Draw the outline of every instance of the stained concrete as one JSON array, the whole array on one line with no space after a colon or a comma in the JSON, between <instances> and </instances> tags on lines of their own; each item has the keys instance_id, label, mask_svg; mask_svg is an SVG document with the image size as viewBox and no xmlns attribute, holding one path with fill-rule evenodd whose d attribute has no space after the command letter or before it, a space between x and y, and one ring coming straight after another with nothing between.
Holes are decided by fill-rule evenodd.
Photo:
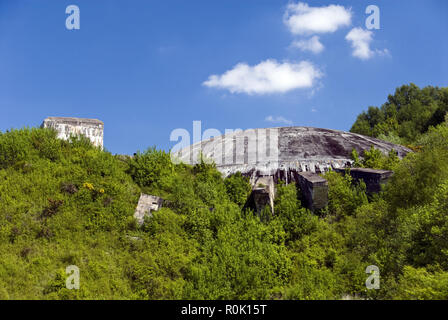
<instances>
[{"instance_id":1,"label":"stained concrete","mask_svg":"<svg viewBox=\"0 0 448 320\"><path fill-rule=\"evenodd\" d=\"M138 203L134 216L139 224L143 224L145 216L149 216L148 217L152 216L151 212L153 211L157 211L162 207L163 203L163 199L159 197L145 194L141 194Z\"/></svg>"},{"instance_id":2,"label":"stained concrete","mask_svg":"<svg viewBox=\"0 0 448 320\"><path fill-rule=\"evenodd\" d=\"M366 190L368 194L378 193L382 190L382 186L385 185L390 178L393 174L393 171L383 170L379 170L367 168L352 168L347 170L353 179L357 182L361 180L365 182L366 186ZM337 172L344 173L347 171L345 170L338 169Z\"/></svg>"},{"instance_id":3,"label":"stained concrete","mask_svg":"<svg viewBox=\"0 0 448 320\"><path fill-rule=\"evenodd\" d=\"M385 141L353 133L335 130L307 127L281 127L277 128L251 129L231 133L199 142L172 154L174 157L185 163L194 164L198 162L198 156L201 151L205 157L215 161L218 170L226 176L239 172L246 174L250 173L257 177L261 176L274 175L280 171L287 172L303 172L307 171L319 173L333 169L349 167L353 164L350 155L354 148L359 154L373 146L385 154L394 149L400 158L404 157L410 150L400 145L396 145Z\"/></svg>"},{"instance_id":4,"label":"stained concrete","mask_svg":"<svg viewBox=\"0 0 448 320\"><path fill-rule=\"evenodd\" d=\"M323 178L317 174L310 172L300 172L297 177L298 183L300 187L303 205L312 211L315 212L324 208L328 205L328 182Z\"/></svg>"},{"instance_id":5,"label":"stained concrete","mask_svg":"<svg viewBox=\"0 0 448 320\"><path fill-rule=\"evenodd\" d=\"M255 181L251 182L253 187L250 195L244 208L250 208L259 215L265 207L269 205L272 215L274 212L275 184L272 176L267 176L263 177L258 177Z\"/></svg>"},{"instance_id":6,"label":"stained concrete","mask_svg":"<svg viewBox=\"0 0 448 320\"><path fill-rule=\"evenodd\" d=\"M95 146L103 148L104 123L102 121L95 119L78 118L70 117L48 117L42 123L41 127L46 128L52 128L56 130L58 134L58 138L68 140L71 136L82 135L86 136Z\"/></svg>"},{"instance_id":7,"label":"stained concrete","mask_svg":"<svg viewBox=\"0 0 448 320\"><path fill-rule=\"evenodd\" d=\"M275 128L251 129L229 133L224 135L201 141L172 154L173 158L188 164L194 164L199 162L199 154L215 162L218 170L225 176L239 172L248 177L254 186L259 178L271 177L274 185L281 180L287 183L297 183L302 190L303 202L310 210L315 211L324 208L328 202L328 182L314 173L323 173L330 169L343 171L352 166L351 153L354 148L360 154L373 147L387 155L391 150L395 150L399 158L403 158L407 154L412 151L406 147L358 134L336 130L307 127L279 127ZM361 179L366 182L368 193L380 192L381 185L385 183L392 173L385 171L362 169L352 169L351 174L355 180ZM273 209L273 197L271 193L272 188L254 188L248 200L247 204L253 207L255 211L260 212L264 206L269 204Z\"/></svg>"}]
</instances>

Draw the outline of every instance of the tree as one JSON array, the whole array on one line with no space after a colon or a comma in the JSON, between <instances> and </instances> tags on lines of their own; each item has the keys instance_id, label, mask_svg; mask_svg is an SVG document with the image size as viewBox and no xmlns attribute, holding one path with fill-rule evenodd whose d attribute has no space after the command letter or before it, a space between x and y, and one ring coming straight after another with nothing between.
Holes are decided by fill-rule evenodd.
<instances>
[{"instance_id":1,"label":"tree","mask_svg":"<svg viewBox=\"0 0 448 320\"><path fill-rule=\"evenodd\" d=\"M444 121L444 117L448 110L447 88L441 88L428 86L422 89L411 83L397 88L394 95L389 95L387 101L379 108L370 106L366 112L362 112L357 118L350 131L357 133L375 137L384 138L388 141L401 143L412 144L424 133L432 126L436 126Z\"/></svg>"},{"instance_id":2,"label":"tree","mask_svg":"<svg viewBox=\"0 0 448 320\"><path fill-rule=\"evenodd\" d=\"M251 186L249 182L249 178L245 177L239 172L230 176L225 179L224 182L229 199L233 202L237 204L242 208L246 202L249 195L251 191Z\"/></svg>"},{"instance_id":3,"label":"tree","mask_svg":"<svg viewBox=\"0 0 448 320\"><path fill-rule=\"evenodd\" d=\"M128 161L129 168L127 172L130 174L133 179L140 187L153 189L154 190L162 190L167 191L172 187L174 172L174 167L169 154L153 147L154 148L148 148L144 153L138 152Z\"/></svg>"}]
</instances>

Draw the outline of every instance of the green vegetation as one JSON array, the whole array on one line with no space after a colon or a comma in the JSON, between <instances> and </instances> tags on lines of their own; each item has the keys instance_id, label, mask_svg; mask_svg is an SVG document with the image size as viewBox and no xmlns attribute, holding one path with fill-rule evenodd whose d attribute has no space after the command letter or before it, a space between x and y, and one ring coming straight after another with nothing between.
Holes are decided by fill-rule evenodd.
<instances>
[{"instance_id":1,"label":"green vegetation","mask_svg":"<svg viewBox=\"0 0 448 320\"><path fill-rule=\"evenodd\" d=\"M350 130L352 132L375 137L398 144L410 145L414 145L422 134L423 134L432 126L434 127L444 122L445 116L448 110L448 88L441 88L429 86L421 89L413 83L397 88L394 95L389 95L387 102L382 105L381 108L370 106L367 111L360 114Z\"/></svg>"},{"instance_id":2,"label":"green vegetation","mask_svg":"<svg viewBox=\"0 0 448 320\"><path fill-rule=\"evenodd\" d=\"M394 176L381 194L370 198L366 196L364 183L354 184L350 178L330 171L325 176L329 183L329 206L318 216L303 208L300 201L300 191L292 184L278 184L274 216L265 211L259 216L243 208L250 189L249 181L239 173L224 180L213 164L202 162L195 166L171 163L168 153L151 148L132 157L115 156L94 147L85 138L73 138L69 141L57 140L55 132L45 129L23 129L0 133L0 299L340 299L344 297L376 299L448 299L448 123L442 122L435 127L421 128L412 137L403 135L398 126L396 136L421 146L419 151L400 161L395 154L383 155L374 149L364 151L362 158L354 152L352 156L358 166L394 169ZM133 214L141 191L160 196L167 200L164 207L138 227ZM79 266L81 278L79 290L68 290L65 286L66 277L65 268L70 265ZM367 290L365 268L370 265L378 266L381 273L381 289ZM421 91L441 98L447 91L426 88ZM421 104L417 101L410 100L399 106L408 109ZM443 105L430 102L435 111ZM411 92L421 92L411 85Z\"/></svg>"}]
</instances>

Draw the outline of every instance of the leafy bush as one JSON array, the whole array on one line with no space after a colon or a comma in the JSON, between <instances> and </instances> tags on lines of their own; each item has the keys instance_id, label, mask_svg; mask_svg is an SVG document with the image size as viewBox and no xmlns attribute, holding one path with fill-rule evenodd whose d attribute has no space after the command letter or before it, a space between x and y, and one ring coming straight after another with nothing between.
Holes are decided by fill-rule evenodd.
<instances>
[{"instance_id":1,"label":"leafy bush","mask_svg":"<svg viewBox=\"0 0 448 320\"><path fill-rule=\"evenodd\" d=\"M388 157L373 149L363 152L362 157L352 152L356 165L378 168L393 168L395 174L381 194L367 199L364 184L353 184L352 178L331 171L325 174L329 187L329 206L320 217L301 207L300 192L294 184L276 186L274 215L259 216L242 207L251 189L248 180L239 173L224 179L213 163L202 161L194 166L172 163L167 153L151 148L132 157L113 156L108 152L94 147L87 138L73 137L68 141L58 140L54 131L43 129L23 129L0 133L0 299L339 299L346 297L377 299L447 299L448 247L448 127L445 122L420 135L428 118L437 123L439 115L424 114L424 121L417 124L407 113L435 100L446 101L441 91L425 89L423 95L411 88L389 99L403 111L389 106L382 111L372 110L368 116L366 128L384 133L385 128L395 128L393 132L402 139L418 136L419 151L400 161L392 152ZM164 207L147 218L142 226L137 225L133 215L141 191L163 196ZM70 290L65 287L65 268L72 263L81 269L81 290ZM381 276L381 290L365 290L365 268L370 265L379 266Z\"/></svg>"},{"instance_id":2,"label":"leafy bush","mask_svg":"<svg viewBox=\"0 0 448 320\"><path fill-rule=\"evenodd\" d=\"M370 106L367 111L360 114L357 118L350 131L361 134L382 138L391 142L403 144L403 143L412 144L424 133L432 126L436 126L444 122L444 118L448 110L448 88L441 88L428 86L422 89L411 83L396 89L394 95L389 95L387 102L382 105L381 108Z\"/></svg>"},{"instance_id":3,"label":"leafy bush","mask_svg":"<svg viewBox=\"0 0 448 320\"><path fill-rule=\"evenodd\" d=\"M171 161L169 154L163 151L156 150L154 147L147 149L144 153L138 152L134 155L129 162L128 172L136 183L141 187L148 187L152 190L169 190L172 186L172 180L170 179L173 175L174 171L174 166Z\"/></svg>"},{"instance_id":4,"label":"leafy bush","mask_svg":"<svg viewBox=\"0 0 448 320\"><path fill-rule=\"evenodd\" d=\"M240 172L239 172L226 178L224 182L229 199L233 202L237 204L241 207L243 207L251 191L251 186L249 182L249 178L242 176Z\"/></svg>"},{"instance_id":5,"label":"leafy bush","mask_svg":"<svg viewBox=\"0 0 448 320\"><path fill-rule=\"evenodd\" d=\"M357 207L367 204L366 187L364 182L354 183L352 177L348 174L343 175L332 171L326 173L324 177L328 181L329 189L328 195L329 199L328 212L337 219L339 219L344 216L353 215Z\"/></svg>"}]
</instances>

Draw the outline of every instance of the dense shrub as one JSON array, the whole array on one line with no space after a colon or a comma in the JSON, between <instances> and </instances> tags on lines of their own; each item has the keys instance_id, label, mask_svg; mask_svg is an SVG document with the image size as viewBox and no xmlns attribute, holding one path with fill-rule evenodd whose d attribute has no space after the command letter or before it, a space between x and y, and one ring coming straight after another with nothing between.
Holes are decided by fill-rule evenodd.
<instances>
[{"instance_id":1,"label":"dense shrub","mask_svg":"<svg viewBox=\"0 0 448 320\"><path fill-rule=\"evenodd\" d=\"M138 152L133 156L129 162L128 172L136 183L141 187L148 187L153 190L170 190L173 184L171 177L173 176L174 166L171 161L169 154L163 151L156 150L154 147L147 149L144 153Z\"/></svg>"},{"instance_id":2,"label":"dense shrub","mask_svg":"<svg viewBox=\"0 0 448 320\"><path fill-rule=\"evenodd\" d=\"M391 142L401 144L414 144L422 134L426 132L429 127L438 125L444 122L444 118L448 111L448 88L441 88L429 86L422 89L411 83L396 89L394 95L389 95L387 102L382 105L381 108L370 106L367 111L360 114L351 129L351 132L382 138Z\"/></svg>"},{"instance_id":3,"label":"dense shrub","mask_svg":"<svg viewBox=\"0 0 448 320\"><path fill-rule=\"evenodd\" d=\"M230 200L237 204L241 207L243 207L251 191L251 186L249 182L249 178L242 176L240 172L236 172L238 173L232 175L224 180L225 187Z\"/></svg>"},{"instance_id":4,"label":"dense shrub","mask_svg":"<svg viewBox=\"0 0 448 320\"><path fill-rule=\"evenodd\" d=\"M54 131L43 129L23 129L0 133L0 299L340 299L345 297L368 299L447 299L448 247L448 126L443 123L418 137L419 151L400 161L395 154L383 155L372 149L353 155L356 165L392 169L396 172L383 192L374 197L367 198L364 184L354 184L350 176L332 172L324 174L329 184L329 206L317 215L302 207L300 190L293 184L277 184L273 216L267 208L260 216L243 207L251 188L248 180L238 173L224 180L213 163L202 161L194 166L172 163L167 153L151 148L132 157L115 156L92 146L88 139L74 137L68 141L58 140ZM146 218L142 226L137 225L133 215L141 191L164 197L164 207ZM380 267L381 290L367 290L365 268L371 264ZM67 276L64 269L70 265L78 265L81 275L80 290L70 290L65 287ZM411 89L410 98L393 100L406 109L416 93ZM385 120L391 118L372 111L370 121ZM396 116L403 128L425 127L405 125L400 112Z\"/></svg>"}]
</instances>

